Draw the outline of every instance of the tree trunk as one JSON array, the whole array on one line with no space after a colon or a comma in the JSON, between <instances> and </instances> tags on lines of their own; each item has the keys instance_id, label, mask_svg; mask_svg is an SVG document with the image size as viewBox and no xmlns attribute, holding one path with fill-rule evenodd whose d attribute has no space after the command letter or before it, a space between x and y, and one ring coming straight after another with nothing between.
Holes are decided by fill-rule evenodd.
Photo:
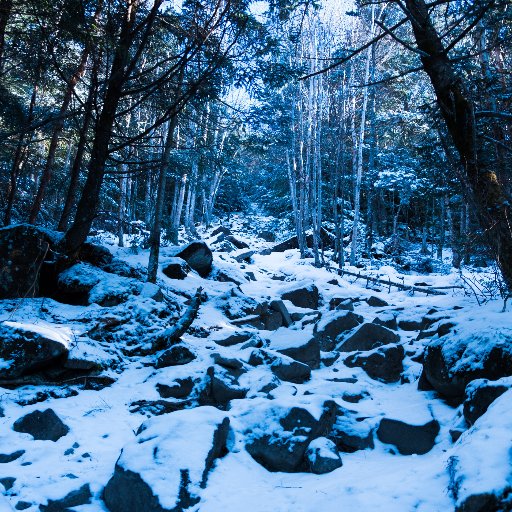
<instances>
[{"instance_id":1,"label":"tree trunk","mask_svg":"<svg viewBox=\"0 0 512 512\"><path fill-rule=\"evenodd\" d=\"M28 145L25 140L27 134L27 130L34 118L34 112L38 91L38 84L36 83L33 88L26 125L26 129L20 134L10 174L10 178L7 197L7 204L4 216L4 225L6 226L10 224L12 219L12 212L17 191L18 185L18 177L19 177L25 155L28 150Z\"/></svg>"},{"instance_id":2,"label":"tree trunk","mask_svg":"<svg viewBox=\"0 0 512 512\"><path fill-rule=\"evenodd\" d=\"M85 73L87 63L89 56L89 49L87 46L82 53L80 64L68 83L67 88L65 92L63 101L59 111L58 117L53 130L50 142L48 153L43 171L40 179L39 186L30 211L28 222L32 224L36 222L39 213L41 208L46 189L50 181L54 165L56 153L60 136L64 128L65 122L65 116L72 98L73 93L79 81Z\"/></svg>"},{"instance_id":3,"label":"tree trunk","mask_svg":"<svg viewBox=\"0 0 512 512\"><path fill-rule=\"evenodd\" d=\"M109 151L109 145L118 106L127 77L126 69L130 60L130 49L136 35L133 31L136 17L136 10L141 0L127 0L125 14L115 55L110 70L108 83L102 110L95 128L94 138L85 186L77 206L77 210L73 224L64 236L62 244L66 253L74 255L85 241L96 216L100 200L100 194L105 172L105 167Z\"/></svg>"},{"instance_id":4,"label":"tree trunk","mask_svg":"<svg viewBox=\"0 0 512 512\"><path fill-rule=\"evenodd\" d=\"M81 169L87 141L87 135L93 116L93 111L94 103L97 92L97 76L99 63L99 59L95 59L91 78L91 82L85 106L83 124L81 129L74 159L70 174L70 178L64 206L58 226L58 231L67 231L72 209L74 205L78 190Z\"/></svg>"},{"instance_id":5,"label":"tree trunk","mask_svg":"<svg viewBox=\"0 0 512 512\"><path fill-rule=\"evenodd\" d=\"M423 52L421 59L425 70L429 77L435 91L437 102L449 132L460 156L464 173L458 176L467 195L473 202L476 214L489 246L500 268L507 287L512 290L512 230L510 224L512 217L512 203L499 180L495 166L496 162L491 151L486 146L483 138L479 136L476 123L474 105L467 95L461 78L457 76L441 40L431 20L427 5L424 0L405 0L406 5L418 48Z\"/></svg>"},{"instance_id":6,"label":"tree trunk","mask_svg":"<svg viewBox=\"0 0 512 512\"><path fill-rule=\"evenodd\" d=\"M13 4L13 0L0 0L0 77L2 74L4 63L5 40L5 36L7 24L12 10Z\"/></svg>"},{"instance_id":7,"label":"tree trunk","mask_svg":"<svg viewBox=\"0 0 512 512\"><path fill-rule=\"evenodd\" d=\"M156 283L158 269L161 231L161 228L165 198L166 181L167 173L171 151L175 145L175 140L174 135L177 125L177 116L173 116L169 122L159 170L158 178L157 195L154 214L153 223L149 240L150 252L147 275L147 282Z\"/></svg>"}]
</instances>

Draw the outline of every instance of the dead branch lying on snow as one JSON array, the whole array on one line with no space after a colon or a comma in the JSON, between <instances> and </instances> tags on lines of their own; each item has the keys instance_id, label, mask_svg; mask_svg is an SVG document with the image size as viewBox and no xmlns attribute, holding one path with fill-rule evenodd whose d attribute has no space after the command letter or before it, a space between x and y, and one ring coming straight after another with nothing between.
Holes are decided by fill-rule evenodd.
<instances>
[{"instance_id":1,"label":"dead branch lying on snow","mask_svg":"<svg viewBox=\"0 0 512 512\"><path fill-rule=\"evenodd\" d=\"M150 337L147 342L150 346L148 348L137 350L138 355L150 355L167 348L179 341L192 324L195 319L196 319L202 299L202 293L203 289L200 286L196 291L186 311L176 324Z\"/></svg>"}]
</instances>

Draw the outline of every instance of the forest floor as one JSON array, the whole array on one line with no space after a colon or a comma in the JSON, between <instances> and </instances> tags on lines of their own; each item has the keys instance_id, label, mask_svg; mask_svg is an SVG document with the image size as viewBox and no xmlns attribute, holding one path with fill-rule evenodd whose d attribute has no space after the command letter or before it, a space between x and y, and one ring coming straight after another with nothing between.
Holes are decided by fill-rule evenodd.
<instances>
[{"instance_id":1,"label":"forest floor","mask_svg":"<svg viewBox=\"0 0 512 512\"><path fill-rule=\"evenodd\" d=\"M90 503L71 507L77 512L107 511L102 494L123 448L132 443L142 422L160 412L154 402L161 400L156 384L170 385L178 379L189 379L200 383L218 358L239 361L242 368L236 379L236 389L246 390L246 398L232 399L224 414L229 418L232 431L228 454L216 462L205 489L196 489L201 501L189 509L204 512L292 512L337 511L442 512L454 509L454 499L450 492L449 460L467 433L455 445L450 432L461 422L461 406L450 405L434 391L418 391L418 382L422 370L421 355L430 338L418 339L419 329L397 331L405 356L400 381L388 384L371 378L361 367L348 367L343 356L333 362L323 353L324 361L303 384L276 379L269 366L248 364L255 345L221 346L216 342L240 331L249 332L271 351L300 345L314 336L316 314L285 301L290 313L303 313L302 319L273 331L235 325L230 317L251 298L260 303L280 298L285 291L314 284L320 292L319 314L329 319L329 304L332 298L351 298L355 312L370 323L377 317L419 322L428 314L462 323L474 330L485 328L486 322L499 322L504 329L512 329L511 315L500 315L503 303L496 300L481 306L463 289L448 290L445 296L432 296L373 286L367 288L365 280L341 277L325 268L315 268L310 259L300 260L296 249L280 253L254 254L249 263L235 261L236 253L214 252L214 272L220 271L242 284L223 282L191 273L183 280L170 280L160 271L158 284L185 307L185 301L201 286L207 296L191 329L181 341L196 357L187 364L155 369L155 356L140 357L128 355L130 331L126 323L114 338L90 337L91 328L109 317L122 317L130 307L131 323L150 314L152 299L134 299L114 308L66 305L47 298L1 301L0 321L35 328L68 344L72 356L97 362L116 382L99 390L67 386L26 386L12 390L0 390L0 453L24 451L18 459L0 465L0 480L6 488L0 496L0 511L15 509L33 511L88 484L92 495ZM328 474L270 472L252 458L245 447L257 433L270 428L278 412L302 407L318 418L326 401L334 400L360 427L373 435L373 447L341 454L342 466ZM422 426L435 419L441 426L432 449L422 455L400 455L393 445L383 443L374 433L383 417ZM56 442L33 439L30 435L13 431L13 422L29 412L51 408L70 430ZM384 267L373 274L411 285L419 281L435 286L460 286L459 274L401 275L392 267ZM165 476L174 463L172 453L162 464L152 488L164 508L174 501L175 488L165 486ZM245 228L236 216L230 225L233 234L256 252L270 246ZM109 247L117 257L135 266L147 263L148 252ZM185 430L172 433L182 450L194 452L193 432ZM373 295L389 304L374 308L365 301ZM172 254L171 248L162 248L162 262ZM151 475L141 461L139 470ZM187 411L192 416L203 407ZM203 420L197 415L198 429Z\"/></svg>"}]
</instances>

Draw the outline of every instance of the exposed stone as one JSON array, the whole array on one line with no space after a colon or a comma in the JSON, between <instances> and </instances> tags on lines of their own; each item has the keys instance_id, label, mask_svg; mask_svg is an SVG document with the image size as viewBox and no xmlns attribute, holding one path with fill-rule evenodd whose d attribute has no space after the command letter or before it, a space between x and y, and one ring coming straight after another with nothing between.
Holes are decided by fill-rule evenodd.
<instances>
[{"instance_id":1,"label":"exposed stone","mask_svg":"<svg viewBox=\"0 0 512 512\"><path fill-rule=\"evenodd\" d=\"M257 350L252 351L249 361L249 364L256 366L263 364L268 365L271 371L281 380L294 383L301 384L307 381L311 378L311 370L309 366L284 355L279 355L263 350Z\"/></svg>"},{"instance_id":2,"label":"exposed stone","mask_svg":"<svg viewBox=\"0 0 512 512\"><path fill-rule=\"evenodd\" d=\"M136 438L125 446L115 466L114 474L105 488L103 498L109 512L182 512L200 502L200 491L206 487L208 476L217 459L227 454L227 447L229 431L229 419L221 412L211 407L200 407L193 410L184 410L150 419L142 425ZM165 468L165 478L162 478L162 468ZM188 449L182 450L185 443Z\"/></svg>"},{"instance_id":3,"label":"exposed stone","mask_svg":"<svg viewBox=\"0 0 512 512\"><path fill-rule=\"evenodd\" d=\"M191 376L183 379L178 378L174 381L173 385L169 385L158 383L156 387L159 394L162 398L173 398L180 399L188 397L192 391L194 387L195 383Z\"/></svg>"},{"instance_id":4,"label":"exposed stone","mask_svg":"<svg viewBox=\"0 0 512 512\"><path fill-rule=\"evenodd\" d=\"M58 332L43 328L36 325L28 325L10 322L0 323L0 360L3 367L0 371L1 379L15 379L55 365L59 365L65 361L68 355L67 345L70 339Z\"/></svg>"},{"instance_id":5,"label":"exposed stone","mask_svg":"<svg viewBox=\"0 0 512 512\"><path fill-rule=\"evenodd\" d=\"M242 331L231 335L225 338L215 339L215 343L219 345L224 347L228 347L240 344L245 342L249 340L254 334L249 331L244 332Z\"/></svg>"},{"instance_id":6,"label":"exposed stone","mask_svg":"<svg viewBox=\"0 0 512 512\"><path fill-rule=\"evenodd\" d=\"M44 411L35 411L20 418L13 424L13 429L17 432L30 434L36 440L50 440L55 442L69 432L69 427L66 426L55 413L51 408Z\"/></svg>"},{"instance_id":7,"label":"exposed stone","mask_svg":"<svg viewBox=\"0 0 512 512\"><path fill-rule=\"evenodd\" d=\"M288 291L282 294L282 300L288 300L293 303L297 307L312 309L317 309L319 304L319 292L317 287L314 284L310 284L305 286Z\"/></svg>"},{"instance_id":8,"label":"exposed stone","mask_svg":"<svg viewBox=\"0 0 512 512\"><path fill-rule=\"evenodd\" d=\"M293 323L293 321L288 310L286 306L282 300L275 300L270 303L270 307L272 310L280 313L282 318L282 324L286 327L290 327Z\"/></svg>"},{"instance_id":9,"label":"exposed stone","mask_svg":"<svg viewBox=\"0 0 512 512\"><path fill-rule=\"evenodd\" d=\"M385 307L390 305L386 302L386 301L375 296L372 296L366 300L367 304L372 307Z\"/></svg>"},{"instance_id":10,"label":"exposed stone","mask_svg":"<svg viewBox=\"0 0 512 512\"><path fill-rule=\"evenodd\" d=\"M211 234L212 237L216 236L220 234L229 235L231 234L231 230L228 227L224 226L219 226L213 230Z\"/></svg>"},{"instance_id":11,"label":"exposed stone","mask_svg":"<svg viewBox=\"0 0 512 512\"><path fill-rule=\"evenodd\" d=\"M40 512L67 512L72 508L91 503L92 494L91 493L89 484L84 484L83 486L76 490L69 493L64 497L58 500L48 500L47 505L40 505Z\"/></svg>"},{"instance_id":12,"label":"exposed stone","mask_svg":"<svg viewBox=\"0 0 512 512\"><path fill-rule=\"evenodd\" d=\"M310 338L312 339L299 340L291 346L287 346L286 348L281 348L278 346L272 346L276 351L302 363L306 364L313 369L318 369L320 366L320 344L316 338Z\"/></svg>"},{"instance_id":13,"label":"exposed stone","mask_svg":"<svg viewBox=\"0 0 512 512\"><path fill-rule=\"evenodd\" d=\"M324 437L320 437L312 440L307 449L306 454L310 470L313 474L325 474L333 471L342 466L342 461L336 445L330 440Z\"/></svg>"},{"instance_id":14,"label":"exposed stone","mask_svg":"<svg viewBox=\"0 0 512 512\"><path fill-rule=\"evenodd\" d=\"M398 322L398 326L401 330L408 331L418 331L420 330L422 326L422 321L420 320L406 319L400 319L399 317Z\"/></svg>"},{"instance_id":15,"label":"exposed stone","mask_svg":"<svg viewBox=\"0 0 512 512\"><path fill-rule=\"evenodd\" d=\"M310 471L310 466L306 456L306 451L312 440L325 435L330 431L335 419L337 405L332 401L328 401L324 403L322 414L318 420L314 418L310 412L305 409L297 407L282 411L282 415L279 420L280 426L283 428L250 439L246 446L247 451L255 460L269 471L276 472L280 471L287 472L293 472ZM261 425L259 431L268 432L268 426Z\"/></svg>"},{"instance_id":16,"label":"exposed stone","mask_svg":"<svg viewBox=\"0 0 512 512\"><path fill-rule=\"evenodd\" d=\"M369 421L360 421L352 415L342 410L338 412L337 419L328 437L335 443L338 450L342 452L352 453L356 451L374 448L373 431L374 426Z\"/></svg>"},{"instance_id":17,"label":"exposed stone","mask_svg":"<svg viewBox=\"0 0 512 512\"><path fill-rule=\"evenodd\" d=\"M329 310L341 310L354 311L354 307L353 302L350 298L342 297L335 297L330 300L329 305Z\"/></svg>"},{"instance_id":18,"label":"exposed stone","mask_svg":"<svg viewBox=\"0 0 512 512\"><path fill-rule=\"evenodd\" d=\"M471 382L467 385L465 392L465 398L463 408L464 417L469 425L473 425L477 419L481 417L495 400L509 389L512 388L512 377L505 377L496 381L490 381L487 379L478 379Z\"/></svg>"},{"instance_id":19,"label":"exposed stone","mask_svg":"<svg viewBox=\"0 0 512 512\"><path fill-rule=\"evenodd\" d=\"M248 389L235 385L230 382L218 372L216 372L214 367L208 367L207 374L203 389L199 397L199 403L202 405L212 405L223 410L227 409L231 400L238 399L242 399L246 397L248 392Z\"/></svg>"},{"instance_id":20,"label":"exposed stone","mask_svg":"<svg viewBox=\"0 0 512 512\"><path fill-rule=\"evenodd\" d=\"M377 432L378 439L384 443L395 445L400 454L405 455L428 453L435 446L435 441L440 429L439 423L434 419L423 425L412 425L395 419L383 418L380 422Z\"/></svg>"},{"instance_id":21,"label":"exposed stone","mask_svg":"<svg viewBox=\"0 0 512 512\"><path fill-rule=\"evenodd\" d=\"M273 242L276 240L276 236L274 232L269 230L262 230L264 231L260 231L257 236L262 239L268 242Z\"/></svg>"},{"instance_id":22,"label":"exposed stone","mask_svg":"<svg viewBox=\"0 0 512 512\"><path fill-rule=\"evenodd\" d=\"M27 224L21 224L0 229L0 299L31 297L40 295L43 276L46 269L42 262L52 259L52 250L58 242L59 236L53 232Z\"/></svg>"},{"instance_id":23,"label":"exposed stone","mask_svg":"<svg viewBox=\"0 0 512 512\"><path fill-rule=\"evenodd\" d=\"M189 363L196 359L196 355L187 347L184 345L178 344L165 351L159 356L155 365L157 369L171 366L184 365Z\"/></svg>"},{"instance_id":24,"label":"exposed stone","mask_svg":"<svg viewBox=\"0 0 512 512\"><path fill-rule=\"evenodd\" d=\"M365 323L357 329L357 331L344 340L336 349L343 352L360 351L368 351L383 345L393 343L398 343L400 340L400 336L394 332L380 325L369 323Z\"/></svg>"},{"instance_id":25,"label":"exposed stone","mask_svg":"<svg viewBox=\"0 0 512 512\"><path fill-rule=\"evenodd\" d=\"M399 381L403 368L404 349L402 345L387 345L376 349L368 353L358 353L350 355L344 362L347 367L361 367L371 378L387 383L391 383Z\"/></svg>"},{"instance_id":26,"label":"exposed stone","mask_svg":"<svg viewBox=\"0 0 512 512\"><path fill-rule=\"evenodd\" d=\"M378 316L371 322L377 325L380 325L392 330L398 330L397 320L395 316L393 314L389 313L385 313Z\"/></svg>"},{"instance_id":27,"label":"exposed stone","mask_svg":"<svg viewBox=\"0 0 512 512\"><path fill-rule=\"evenodd\" d=\"M25 450L18 450L9 454L0 454L0 463L9 463L14 461L21 457L25 452Z\"/></svg>"},{"instance_id":28,"label":"exposed stone","mask_svg":"<svg viewBox=\"0 0 512 512\"><path fill-rule=\"evenodd\" d=\"M476 379L483 378L495 381L503 377L512 376L512 336L509 331L498 325L492 325L484 332L454 333L431 342L426 347L424 357L424 366L425 377L435 390L447 398L456 402L461 402L464 398L465 389L468 383Z\"/></svg>"},{"instance_id":29,"label":"exposed stone","mask_svg":"<svg viewBox=\"0 0 512 512\"><path fill-rule=\"evenodd\" d=\"M112 254L107 248L97 244L89 242L85 242L80 248L79 257L81 261L84 261L89 263L96 267L102 268L106 265L113 263L114 258Z\"/></svg>"},{"instance_id":30,"label":"exposed stone","mask_svg":"<svg viewBox=\"0 0 512 512\"><path fill-rule=\"evenodd\" d=\"M192 269L199 273L200 277L207 277L212 270L213 258L212 252L206 243L202 241L196 241L189 244L179 251L175 256L184 260L185 260Z\"/></svg>"},{"instance_id":31,"label":"exposed stone","mask_svg":"<svg viewBox=\"0 0 512 512\"><path fill-rule=\"evenodd\" d=\"M319 341L321 349L325 351L332 351L335 347L339 336L348 331L360 325L363 320L363 316L357 315L350 311L343 311L341 312L334 312L327 315L317 324L315 325L314 332L314 336Z\"/></svg>"},{"instance_id":32,"label":"exposed stone","mask_svg":"<svg viewBox=\"0 0 512 512\"><path fill-rule=\"evenodd\" d=\"M162 271L167 277L171 279L182 280L186 278L191 269L187 262L181 258L176 257L166 260L163 264Z\"/></svg>"}]
</instances>

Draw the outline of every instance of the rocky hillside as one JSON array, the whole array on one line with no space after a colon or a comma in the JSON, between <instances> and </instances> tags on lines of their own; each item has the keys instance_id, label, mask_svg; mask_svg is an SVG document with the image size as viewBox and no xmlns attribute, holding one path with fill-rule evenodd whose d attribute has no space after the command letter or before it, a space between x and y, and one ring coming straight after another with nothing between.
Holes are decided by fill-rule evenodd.
<instances>
[{"instance_id":1,"label":"rocky hillside","mask_svg":"<svg viewBox=\"0 0 512 512\"><path fill-rule=\"evenodd\" d=\"M274 245L275 232L244 229L236 222L207 232L203 241L162 249L158 286L143 282L147 252L87 243L77 261L69 265L55 257L59 235L24 225L0 230L0 335L0 511L153 512L230 512L374 510L400 512L484 512L512 510L510 451L512 447L512 320L497 301L480 307L459 288L436 296L386 287L312 266L311 260L301 260L290 244ZM458 275L400 276L390 267L382 267L380 279L431 288L460 285Z\"/></svg>"}]
</instances>

